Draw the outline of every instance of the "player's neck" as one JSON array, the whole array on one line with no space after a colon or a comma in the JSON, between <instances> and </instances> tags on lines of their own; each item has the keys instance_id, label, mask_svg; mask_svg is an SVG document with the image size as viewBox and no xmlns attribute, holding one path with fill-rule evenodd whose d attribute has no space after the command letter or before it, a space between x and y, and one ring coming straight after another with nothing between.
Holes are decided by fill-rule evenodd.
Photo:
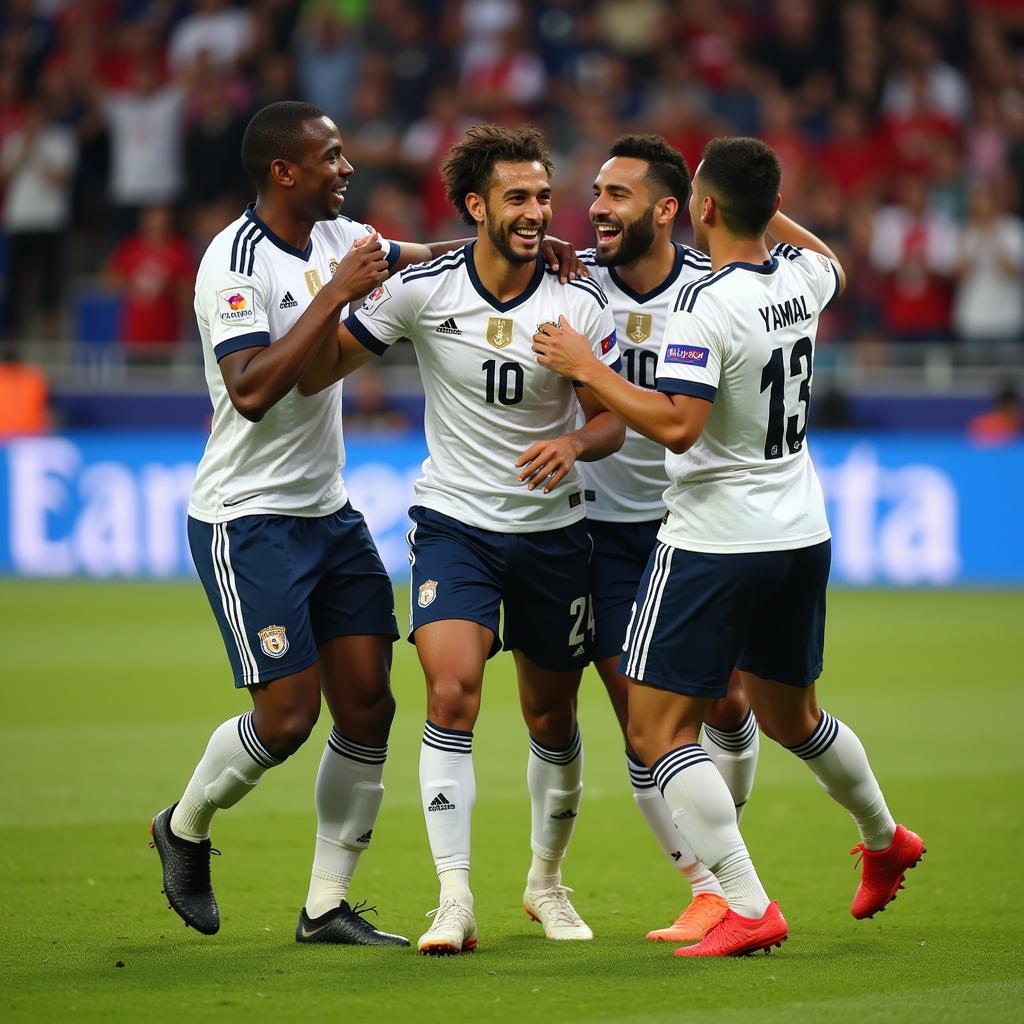
<instances>
[{"instance_id":1,"label":"player's neck","mask_svg":"<svg viewBox=\"0 0 1024 1024\"><path fill-rule=\"evenodd\" d=\"M757 238L740 238L723 232L709 233L708 244L712 266L712 272L716 272L724 266L733 263L744 263L760 265L769 261L771 257L763 235Z\"/></svg>"},{"instance_id":2,"label":"player's neck","mask_svg":"<svg viewBox=\"0 0 1024 1024\"><path fill-rule=\"evenodd\" d=\"M481 235L473 247L471 257L481 284L498 302L508 302L522 294L530 285L536 272L536 262L523 263L511 262L495 249L486 235Z\"/></svg>"},{"instance_id":3,"label":"player's neck","mask_svg":"<svg viewBox=\"0 0 1024 1024\"><path fill-rule=\"evenodd\" d=\"M642 255L628 264L622 264L615 267L616 275L634 292L644 295L656 289L667 279L675 264L677 250L669 237L657 241Z\"/></svg>"},{"instance_id":4,"label":"player's neck","mask_svg":"<svg viewBox=\"0 0 1024 1024\"><path fill-rule=\"evenodd\" d=\"M285 207L264 196L258 196L253 212L265 224L284 242L299 250L304 250L309 242L314 222L304 219L298 219Z\"/></svg>"}]
</instances>

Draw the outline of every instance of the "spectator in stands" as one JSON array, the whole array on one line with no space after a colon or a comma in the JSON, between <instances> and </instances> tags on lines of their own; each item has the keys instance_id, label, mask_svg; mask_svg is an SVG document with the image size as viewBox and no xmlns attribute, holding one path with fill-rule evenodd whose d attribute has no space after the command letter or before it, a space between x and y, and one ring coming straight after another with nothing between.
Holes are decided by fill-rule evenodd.
<instances>
[{"instance_id":1,"label":"spectator in stands","mask_svg":"<svg viewBox=\"0 0 1024 1024\"><path fill-rule=\"evenodd\" d=\"M70 220L70 189L76 158L76 140L74 132L54 120L46 97L39 97L27 105L22 126L7 135L0 148L0 192L5 193L0 223L7 238L9 275L8 282L9 332L15 338L30 329L33 314L41 314L41 330L49 340L57 337L66 274L65 269L66 236Z\"/></svg>"},{"instance_id":2,"label":"spectator in stands","mask_svg":"<svg viewBox=\"0 0 1024 1024\"><path fill-rule=\"evenodd\" d=\"M1024 353L1024 285L1021 280L1024 269L1024 221L1008 213L989 186L979 185L972 191L970 217L962 234L958 251L959 258L953 315L953 323L958 339L971 344L1007 346L1015 343L1016 352L1011 353L1019 359Z\"/></svg>"},{"instance_id":3,"label":"spectator in stands","mask_svg":"<svg viewBox=\"0 0 1024 1024\"><path fill-rule=\"evenodd\" d=\"M170 207L158 205L144 209L140 216L138 233L122 240L114 251L107 269L107 284L123 296L119 333L119 340L130 358L162 362L172 356L184 333L185 324L191 324L191 306L194 266L188 243L175 233Z\"/></svg>"},{"instance_id":4,"label":"spectator in stands","mask_svg":"<svg viewBox=\"0 0 1024 1024\"><path fill-rule=\"evenodd\" d=\"M993 408L972 418L968 423L967 432L970 439L980 445L991 446L1010 443L1024 439L1024 404L1018 391L1013 385L1008 384L999 390Z\"/></svg>"},{"instance_id":5,"label":"spectator in stands","mask_svg":"<svg viewBox=\"0 0 1024 1024\"><path fill-rule=\"evenodd\" d=\"M168 52L171 69L177 75L188 75L200 58L229 69L238 66L249 53L254 41L253 15L244 7L232 6L224 0L193 0L194 11L178 22L171 35Z\"/></svg>"},{"instance_id":6,"label":"spectator in stands","mask_svg":"<svg viewBox=\"0 0 1024 1024\"><path fill-rule=\"evenodd\" d=\"M955 224L944 215L927 210L927 180L915 175L906 175L902 181L899 194L900 202L887 205L875 215L870 257L872 265L885 276L883 325L892 340L910 342L948 340L950 332L951 279L957 265L957 233Z\"/></svg>"}]
</instances>

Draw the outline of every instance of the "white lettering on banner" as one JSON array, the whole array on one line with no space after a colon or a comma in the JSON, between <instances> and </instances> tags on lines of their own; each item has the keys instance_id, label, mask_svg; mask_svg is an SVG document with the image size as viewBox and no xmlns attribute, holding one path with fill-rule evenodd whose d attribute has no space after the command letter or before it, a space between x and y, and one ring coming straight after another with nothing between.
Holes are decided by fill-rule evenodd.
<instances>
[{"instance_id":1,"label":"white lettering on banner","mask_svg":"<svg viewBox=\"0 0 1024 1024\"><path fill-rule=\"evenodd\" d=\"M179 463L174 465L146 464L141 471L141 486L145 519L146 562L149 573L159 577L180 574L183 560L191 566L187 538L187 508L196 470L195 463Z\"/></svg>"},{"instance_id":2,"label":"white lettering on banner","mask_svg":"<svg viewBox=\"0 0 1024 1024\"><path fill-rule=\"evenodd\" d=\"M817 465L829 508L833 533L833 555L837 576L854 583L889 582L904 584L949 584L957 578L961 561L958 546L958 497L951 479L938 468L914 463L893 469L880 465L876 448L862 443L851 449L842 463L830 466Z\"/></svg>"},{"instance_id":3,"label":"white lettering on banner","mask_svg":"<svg viewBox=\"0 0 1024 1024\"><path fill-rule=\"evenodd\" d=\"M31 576L66 576L76 572L75 556L69 536L50 538L50 521L62 513L67 514L71 501L71 480L81 467L81 456L75 444L61 439L25 439L12 441L8 446L9 488L11 535L10 542L13 566L18 573Z\"/></svg>"},{"instance_id":4,"label":"white lettering on banner","mask_svg":"<svg viewBox=\"0 0 1024 1024\"><path fill-rule=\"evenodd\" d=\"M132 471L125 465L112 462L99 462L88 467L80 474L79 489L84 506L75 524L74 541L77 565L89 575L100 577L137 575L140 567L135 482Z\"/></svg>"}]
</instances>

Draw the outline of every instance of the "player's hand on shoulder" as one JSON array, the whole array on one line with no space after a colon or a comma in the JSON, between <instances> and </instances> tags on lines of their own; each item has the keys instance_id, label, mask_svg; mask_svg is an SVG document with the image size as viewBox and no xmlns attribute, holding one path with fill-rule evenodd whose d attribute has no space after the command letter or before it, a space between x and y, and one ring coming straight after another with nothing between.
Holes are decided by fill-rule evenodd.
<instances>
[{"instance_id":1,"label":"player's hand on shoulder","mask_svg":"<svg viewBox=\"0 0 1024 1024\"><path fill-rule=\"evenodd\" d=\"M370 292L389 276L387 257L376 231L356 240L339 264L330 284L341 293L350 302L361 298Z\"/></svg>"},{"instance_id":2,"label":"player's hand on shoulder","mask_svg":"<svg viewBox=\"0 0 1024 1024\"><path fill-rule=\"evenodd\" d=\"M577 460L581 450L581 445L576 435L568 434L549 441L540 441L533 444L516 460L515 467L520 470L519 481L527 484L528 490L533 490L543 485L543 493L547 494L555 488L568 473Z\"/></svg>"},{"instance_id":3,"label":"player's hand on shoulder","mask_svg":"<svg viewBox=\"0 0 1024 1024\"><path fill-rule=\"evenodd\" d=\"M553 272L557 272L561 283L566 285L567 281L590 277L589 271L579 258L573 245L556 237L548 235L544 239L541 246L541 254L547 265Z\"/></svg>"},{"instance_id":4,"label":"player's hand on shoulder","mask_svg":"<svg viewBox=\"0 0 1024 1024\"><path fill-rule=\"evenodd\" d=\"M564 316L559 317L558 325L547 323L540 325L533 338L532 348L537 355L537 363L562 376L575 379L580 378L580 370L590 360L594 358L590 341L586 336L573 329Z\"/></svg>"}]
</instances>

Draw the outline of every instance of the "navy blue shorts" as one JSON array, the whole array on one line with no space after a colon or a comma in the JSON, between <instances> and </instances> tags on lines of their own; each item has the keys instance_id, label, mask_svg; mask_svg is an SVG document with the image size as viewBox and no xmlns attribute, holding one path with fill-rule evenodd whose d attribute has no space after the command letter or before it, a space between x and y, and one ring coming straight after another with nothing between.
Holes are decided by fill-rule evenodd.
<instances>
[{"instance_id":1,"label":"navy blue shorts","mask_svg":"<svg viewBox=\"0 0 1024 1024\"><path fill-rule=\"evenodd\" d=\"M517 649L543 668L562 672L587 665L594 631L588 590L591 543L585 521L551 531L505 534L469 526L435 510L414 505L409 514L415 524L409 535L412 575L410 623L410 641L416 629L431 622L456 619L473 621L491 630L496 638L490 657L502 648ZM501 605L504 609L504 629L498 641Z\"/></svg>"},{"instance_id":2,"label":"navy blue shorts","mask_svg":"<svg viewBox=\"0 0 1024 1024\"><path fill-rule=\"evenodd\" d=\"M652 553L639 589L618 670L626 676L657 687L688 695L716 698L725 696L732 667L763 677L799 687L810 686L821 674L831 542L793 550L732 554L709 554L678 549L659 542Z\"/></svg>"},{"instance_id":3,"label":"navy blue shorts","mask_svg":"<svg viewBox=\"0 0 1024 1024\"><path fill-rule=\"evenodd\" d=\"M304 670L316 662L318 648L335 637L349 635L384 635L398 639L391 583L361 514L348 505L330 516L312 518L278 515L253 515L219 524L210 524L188 517L188 537L192 556L221 631L237 688L263 683Z\"/></svg>"},{"instance_id":4,"label":"navy blue shorts","mask_svg":"<svg viewBox=\"0 0 1024 1024\"><path fill-rule=\"evenodd\" d=\"M652 521L615 523L589 520L588 527L594 545L591 566L591 588L595 622L594 661L599 662L621 653L631 610L662 521L660 517Z\"/></svg>"}]
</instances>

